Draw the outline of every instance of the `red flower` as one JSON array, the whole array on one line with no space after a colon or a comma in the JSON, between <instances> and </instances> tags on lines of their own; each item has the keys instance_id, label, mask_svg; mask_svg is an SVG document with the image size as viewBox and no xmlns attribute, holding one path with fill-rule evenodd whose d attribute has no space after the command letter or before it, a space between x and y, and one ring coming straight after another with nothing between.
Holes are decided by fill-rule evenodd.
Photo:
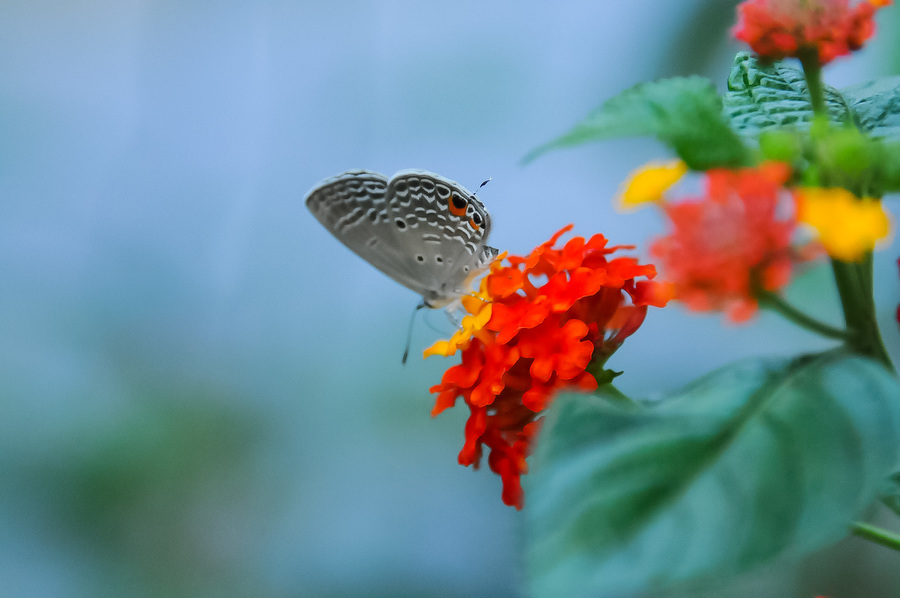
<instances>
[{"instance_id":1,"label":"red flower","mask_svg":"<svg viewBox=\"0 0 900 598\"><path fill-rule=\"evenodd\" d=\"M539 425L538 415L551 401L555 393L563 389L589 391L597 389L597 381L587 370L592 363L599 367L642 324L648 305L663 306L669 298L666 286L646 280L636 281L636 277L654 278L656 269L630 258L607 259L609 255L626 247L609 247L604 236L596 234L588 240L575 236L561 248L554 248L561 235L572 228L570 224L526 256L508 256L506 265L496 260L482 282L480 292L463 303L469 313L462 329L449 341L440 341L424 353L450 355L461 349L463 362L446 370L441 383L430 390L438 393L433 416L452 406L462 396L471 412L465 428L465 444L459 455L460 464L479 466L484 446L490 449L488 464L503 480L503 503L521 508L523 501L520 476L527 472L526 458Z\"/></svg>"},{"instance_id":2,"label":"red flower","mask_svg":"<svg viewBox=\"0 0 900 598\"><path fill-rule=\"evenodd\" d=\"M868 0L860 2L851 8L847 0L747 0L738 6L738 22L732 32L736 38L745 42L762 58L769 60L777 60L787 57L798 57L803 51L815 51L818 55L819 63L825 65L835 58L859 49L875 32L874 15L877 9L890 4L892 0Z\"/></svg>"},{"instance_id":3,"label":"red flower","mask_svg":"<svg viewBox=\"0 0 900 598\"><path fill-rule=\"evenodd\" d=\"M732 321L743 321L752 316L758 307L755 292L759 289L774 291L786 285L790 278L794 264L808 258L791 245L797 223L790 195L783 191L783 186L791 174L789 168L782 163L768 163L755 168L747 168L734 171L718 169L708 171L705 196L662 205L672 227L671 234L657 240L651 247L651 254L659 259L669 281L673 284L675 295L691 309L704 311L724 309Z\"/></svg>"}]
</instances>

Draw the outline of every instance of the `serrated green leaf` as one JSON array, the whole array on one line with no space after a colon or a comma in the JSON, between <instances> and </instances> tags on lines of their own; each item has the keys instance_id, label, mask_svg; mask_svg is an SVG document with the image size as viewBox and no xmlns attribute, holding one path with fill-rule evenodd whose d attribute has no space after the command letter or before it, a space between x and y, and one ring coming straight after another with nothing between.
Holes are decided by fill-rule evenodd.
<instances>
[{"instance_id":1,"label":"serrated green leaf","mask_svg":"<svg viewBox=\"0 0 900 598\"><path fill-rule=\"evenodd\" d=\"M794 360L773 359L744 361L716 371L651 408L627 410L590 395L558 397L543 426L526 491L526 512L530 539L526 559L534 596L612 596L675 586L695 580L735 574L775 558L800 556L844 537L851 521L873 500L900 461L900 383L881 366L864 358L833 353Z\"/></svg>"},{"instance_id":2,"label":"serrated green leaf","mask_svg":"<svg viewBox=\"0 0 900 598\"><path fill-rule=\"evenodd\" d=\"M808 129L812 123L813 113L803 72L779 62L764 64L749 53L741 52L736 55L728 81L728 89L723 99L726 116L730 120L732 128L745 137L756 138L764 131L770 129ZM843 123L852 118L849 109L840 92L825 84L824 91L827 112L832 122Z\"/></svg>"},{"instance_id":3,"label":"serrated green leaf","mask_svg":"<svg viewBox=\"0 0 900 598\"><path fill-rule=\"evenodd\" d=\"M875 137L896 140L900 140L900 76L894 76L879 79L843 89L841 92L853 114L857 126L863 131Z\"/></svg>"},{"instance_id":4,"label":"serrated green leaf","mask_svg":"<svg viewBox=\"0 0 900 598\"><path fill-rule=\"evenodd\" d=\"M550 150L578 145L586 142L638 136L654 136L672 147L678 155L691 169L702 170L717 166L735 166L746 164L750 158L747 149L722 116L722 101L711 82L699 77L666 79L637 85L608 100L566 134L532 151L524 160L529 161Z\"/></svg>"}]
</instances>

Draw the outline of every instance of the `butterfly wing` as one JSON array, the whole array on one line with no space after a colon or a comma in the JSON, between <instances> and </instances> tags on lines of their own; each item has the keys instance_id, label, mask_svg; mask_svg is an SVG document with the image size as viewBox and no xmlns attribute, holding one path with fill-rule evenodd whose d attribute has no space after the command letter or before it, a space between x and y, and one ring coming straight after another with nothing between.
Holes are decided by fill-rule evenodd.
<instances>
[{"instance_id":1,"label":"butterfly wing","mask_svg":"<svg viewBox=\"0 0 900 598\"><path fill-rule=\"evenodd\" d=\"M424 295L427 305L440 306L467 292L467 279L486 265L498 252L486 245L491 225L490 216L483 204L462 185L439 175L421 170L405 170L397 173L390 180L386 194L388 211L394 219L402 219L407 225L400 230L406 235L405 244L409 251L405 253L404 269L415 274L428 290Z\"/></svg>"},{"instance_id":2,"label":"butterfly wing","mask_svg":"<svg viewBox=\"0 0 900 598\"><path fill-rule=\"evenodd\" d=\"M466 291L466 278L483 267L497 254L495 249L485 246L490 227L490 217L481 202L459 184L430 172L414 170L400 171L390 181L378 173L360 170L346 172L321 182L306 197L306 204L317 219L346 246L396 281L422 295L427 305L437 307L458 297Z\"/></svg>"},{"instance_id":3,"label":"butterfly wing","mask_svg":"<svg viewBox=\"0 0 900 598\"><path fill-rule=\"evenodd\" d=\"M361 257L396 281L420 294L426 292L420 283L397 265L403 261L402 247L394 237L394 224L388 217L385 198L388 182L385 176L375 172L360 170L345 172L320 182L305 198L306 205L321 224L326 228L341 242Z\"/></svg>"}]
</instances>

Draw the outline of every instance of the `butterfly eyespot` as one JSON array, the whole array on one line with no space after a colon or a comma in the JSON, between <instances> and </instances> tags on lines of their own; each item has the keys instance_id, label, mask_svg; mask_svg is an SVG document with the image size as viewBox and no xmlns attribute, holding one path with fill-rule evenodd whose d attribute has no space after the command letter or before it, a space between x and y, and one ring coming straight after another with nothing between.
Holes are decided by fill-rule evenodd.
<instances>
[{"instance_id":1,"label":"butterfly eyespot","mask_svg":"<svg viewBox=\"0 0 900 598\"><path fill-rule=\"evenodd\" d=\"M451 213L456 216L461 217L465 216L467 212L468 202L466 199L455 194L451 194L448 201L448 206Z\"/></svg>"},{"instance_id":2,"label":"butterfly eyespot","mask_svg":"<svg viewBox=\"0 0 900 598\"><path fill-rule=\"evenodd\" d=\"M422 189L429 193L433 193L435 189L435 183L427 179L421 179L421 185Z\"/></svg>"},{"instance_id":3,"label":"butterfly eyespot","mask_svg":"<svg viewBox=\"0 0 900 598\"><path fill-rule=\"evenodd\" d=\"M398 218L395 221L396 226L401 230L406 228L407 227L407 223L403 220Z\"/></svg>"},{"instance_id":4,"label":"butterfly eyespot","mask_svg":"<svg viewBox=\"0 0 900 598\"><path fill-rule=\"evenodd\" d=\"M424 256L422 255L418 255L417 254L416 259L418 262L424 262L425 260Z\"/></svg>"},{"instance_id":5,"label":"butterfly eyespot","mask_svg":"<svg viewBox=\"0 0 900 598\"><path fill-rule=\"evenodd\" d=\"M443 263L444 260L443 259L440 255L436 255L435 258L436 263Z\"/></svg>"},{"instance_id":6,"label":"butterfly eyespot","mask_svg":"<svg viewBox=\"0 0 900 598\"><path fill-rule=\"evenodd\" d=\"M408 186L406 182L400 181L402 182L397 182L394 188L394 191L399 194L404 194L408 191Z\"/></svg>"},{"instance_id":7,"label":"butterfly eyespot","mask_svg":"<svg viewBox=\"0 0 900 598\"><path fill-rule=\"evenodd\" d=\"M472 217L472 221L476 224L474 225L480 226L483 222L482 216L477 212L475 212Z\"/></svg>"}]
</instances>

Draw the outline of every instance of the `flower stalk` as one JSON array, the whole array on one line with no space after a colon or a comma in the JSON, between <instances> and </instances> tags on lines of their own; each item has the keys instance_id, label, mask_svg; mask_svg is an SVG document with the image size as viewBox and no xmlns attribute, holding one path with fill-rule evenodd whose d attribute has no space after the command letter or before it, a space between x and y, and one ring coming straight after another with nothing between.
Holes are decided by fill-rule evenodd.
<instances>
[{"instance_id":1,"label":"flower stalk","mask_svg":"<svg viewBox=\"0 0 900 598\"><path fill-rule=\"evenodd\" d=\"M764 289L757 291L757 298L761 306L777 313L801 327L823 336L849 342L853 336L851 332L845 329L833 327L806 314L786 301L778 294Z\"/></svg>"},{"instance_id":2,"label":"flower stalk","mask_svg":"<svg viewBox=\"0 0 900 598\"><path fill-rule=\"evenodd\" d=\"M859 353L877 360L893 371L894 367L883 343L877 322L873 295L872 252L868 250L859 262L848 262L832 257L831 262L836 286L839 294L845 321L849 334L846 338L849 347ZM797 56L802 66L814 115L827 118L823 84L821 76L822 68L819 51L814 46L799 49ZM779 310L782 314L795 321L788 310ZM826 329L820 328L819 332L829 336Z\"/></svg>"},{"instance_id":3,"label":"flower stalk","mask_svg":"<svg viewBox=\"0 0 900 598\"><path fill-rule=\"evenodd\" d=\"M810 98L812 109L815 115L820 115L827 116L823 85L821 75L822 70L818 52L815 48L804 48L797 53L803 70Z\"/></svg>"},{"instance_id":4,"label":"flower stalk","mask_svg":"<svg viewBox=\"0 0 900 598\"><path fill-rule=\"evenodd\" d=\"M892 549L896 551L900 551L900 535L866 523L856 522L851 527L852 533L857 536L863 538Z\"/></svg>"},{"instance_id":5,"label":"flower stalk","mask_svg":"<svg viewBox=\"0 0 900 598\"><path fill-rule=\"evenodd\" d=\"M894 371L894 366L885 348L876 317L876 310L873 296L872 273L872 255L870 251L860 263L850 263L832 259L831 264L847 328L852 332L847 345L856 352L879 361L890 370Z\"/></svg>"}]
</instances>

